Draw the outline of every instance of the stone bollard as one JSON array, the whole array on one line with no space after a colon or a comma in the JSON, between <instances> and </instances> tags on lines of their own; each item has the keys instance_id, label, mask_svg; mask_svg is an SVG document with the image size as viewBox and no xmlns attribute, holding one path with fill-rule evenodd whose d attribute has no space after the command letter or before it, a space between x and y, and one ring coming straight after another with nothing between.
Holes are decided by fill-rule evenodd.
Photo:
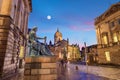
<instances>
[{"instance_id":1,"label":"stone bollard","mask_svg":"<svg viewBox=\"0 0 120 80\"><path fill-rule=\"evenodd\" d=\"M75 69L78 70L78 66L75 66Z\"/></svg>"}]
</instances>

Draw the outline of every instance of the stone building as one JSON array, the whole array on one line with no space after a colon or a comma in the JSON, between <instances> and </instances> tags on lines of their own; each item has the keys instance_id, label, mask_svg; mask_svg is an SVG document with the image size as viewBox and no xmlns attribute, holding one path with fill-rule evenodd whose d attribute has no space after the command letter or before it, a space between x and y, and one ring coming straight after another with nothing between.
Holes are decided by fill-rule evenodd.
<instances>
[{"instance_id":1,"label":"stone building","mask_svg":"<svg viewBox=\"0 0 120 80\"><path fill-rule=\"evenodd\" d=\"M57 56L57 59L69 59L70 60L75 59L79 59L80 57L80 51L79 46L75 44L71 45L69 43L69 39L65 40L66 39L62 39L62 34L59 30L58 28L54 36L54 43L53 45L51 41L50 40L49 47L50 49L54 54L55 55Z\"/></svg>"},{"instance_id":2,"label":"stone building","mask_svg":"<svg viewBox=\"0 0 120 80\"><path fill-rule=\"evenodd\" d=\"M99 56L97 51L98 49L97 48L97 44L92 45L88 46L85 48L86 47L82 47L81 52L81 60L82 62L86 62L86 58L87 60L88 64L94 64L98 63L98 56ZM88 57L86 57L86 56L87 56Z\"/></svg>"},{"instance_id":3,"label":"stone building","mask_svg":"<svg viewBox=\"0 0 120 80\"><path fill-rule=\"evenodd\" d=\"M94 64L98 63L98 55L97 48L97 44L89 46L87 46L87 50L86 51L88 55L87 58L88 56L88 63L90 64Z\"/></svg>"},{"instance_id":4,"label":"stone building","mask_svg":"<svg viewBox=\"0 0 120 80\"><path fill-rule=\"evenodd\" d=\"M80 60L81 58L79 45L75 44L71 44L73 45L68 45L68 50L67 59L70 60Z\"/></svg>"},{"instance_id":5,"label":"stone building","mask_svg":"<svg viewBox=\"0 0 120 80\"><path fill-rule=\"evenodd\" d=\"M62 40L62 33L58 31L60 30L58 28L56 32L54 35L54 44L55 44L60 41Z\"/></svg>"},{"instance_id":6,"label":"stone building","mask_svg":"<svg viewBox=\"0 0 120 80\"><path fill-rule=\"evenodd\" d=\"M111 64L115 64L120 65L120 2L117 3L112 5L111 6L111 7L101 15L95 19L95 26L97 38L98 48L99 59L99 63L102 63L107 64L105 63L109 64L107 63Z\"/></svg>"},{"instance_id":7,"label":"stone building","mask_svg":"<svg viewBox=\"0 0 120 80\"><path fill-rule=\"evenodd\" d=\"M22 63L22 58L23 60L24 56L26 49L26 36L28 28L28 18L29 14L32 10L31 0L0 0L0 76L1 76L5 77L6 75L11 74L17 72Z\"/></svg>"}]
</instances>

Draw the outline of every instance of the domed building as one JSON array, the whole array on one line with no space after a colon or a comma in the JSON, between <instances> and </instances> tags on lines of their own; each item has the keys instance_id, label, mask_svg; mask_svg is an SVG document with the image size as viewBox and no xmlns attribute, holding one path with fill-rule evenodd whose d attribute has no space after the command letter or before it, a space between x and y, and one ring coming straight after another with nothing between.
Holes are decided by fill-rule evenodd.
<instances>
[{"instance_id":1,"label":"domed building","mask_svg":"<svg viewBox=\"0 0 120 80\"><path fill-rule=\"evenodd\" d=\"M69 41L68 37L67 40L63 39L62 38L62 33L58 31L60 30L58 28L54 35L54 43L53 45L51 41L50 41L48 46L49 46L50 49L52 53L53 52L55 56L56 56L58 60L61 59L67 59L71 60L72 59L76 59L80 58L80 53L79 46L74 44L70 45L69 46Z\"/></svg>"},{"instance_id":2,"label":"domed building","mask_svg":"<svg viewBox=\"0 0 120 80\"><path fill-rule=\"evenodd\" d=\"M62 40L62 33L58 31L60 30L58 28L56 32L54 35L54 44L55 44Z\"/></svg>"}]
</instances>

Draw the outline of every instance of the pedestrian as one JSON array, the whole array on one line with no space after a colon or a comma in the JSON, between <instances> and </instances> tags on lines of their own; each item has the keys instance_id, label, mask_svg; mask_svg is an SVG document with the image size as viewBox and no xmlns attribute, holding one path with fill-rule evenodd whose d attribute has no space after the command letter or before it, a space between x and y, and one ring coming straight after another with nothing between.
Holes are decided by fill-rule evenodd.
<instances>
[{"instance_id":1,"label":"pedestrian","mask_svg":"<svg viewBox=\"0 0 120 80\"><path fill-rule=\"evenodd\" d=\"M63 58L61 61L61 64L63 67L64 63Z\"/></svg>"},{"instance_id":2,"label":"pedestrian","mask_svg":"<svg viewBox=\"0 0 120 80\"><path fill-rule=\"evenodd\" d=\"M67 60L65 60L64 62L64 66L66 69L67 65Z\"/></svg>"}]
</instances>

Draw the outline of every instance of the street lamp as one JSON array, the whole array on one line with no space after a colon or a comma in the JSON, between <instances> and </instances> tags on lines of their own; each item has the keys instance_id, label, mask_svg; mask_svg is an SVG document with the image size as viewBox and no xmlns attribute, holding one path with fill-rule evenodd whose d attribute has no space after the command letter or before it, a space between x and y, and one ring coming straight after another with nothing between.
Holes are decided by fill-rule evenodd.
<instances>
[{"instance_id":1,"label":"street lamp","mask_svg":"<svg viewBox=\"0 0 120 80\"><path fill-rule=\"evenodd\" d=\"M86 71L88 74L88 62L87 55L86 46L86 42L84 42L85 50L85 57L86 67Z\"/></svg>"}]
</instances>

